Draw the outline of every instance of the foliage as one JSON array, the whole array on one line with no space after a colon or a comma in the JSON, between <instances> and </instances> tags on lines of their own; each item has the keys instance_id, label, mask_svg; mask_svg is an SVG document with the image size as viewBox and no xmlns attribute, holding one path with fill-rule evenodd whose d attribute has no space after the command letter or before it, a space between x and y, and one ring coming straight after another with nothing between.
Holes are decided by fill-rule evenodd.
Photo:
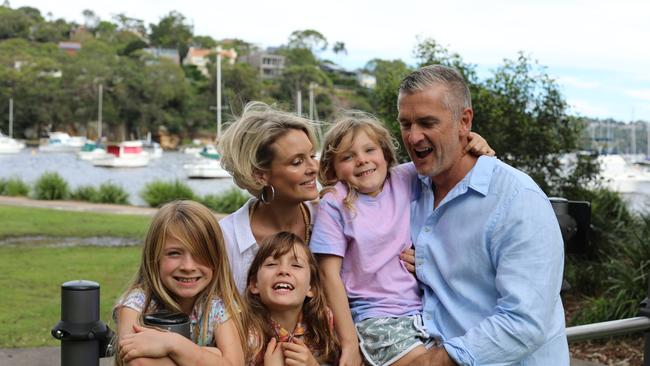
<instances>
[{"instance_id":1,"label":"foliage","mask_svg":"<svg viewBox=\"0 0 650 366\"><path fill-rule=\"evenodd\" d=\"M159 180L146 184L140 195L143 200L151 207L159 207L173 200L186 199L195 199L195 194L188 185L179 180L176 180L172 182L167 182Z\"/></svg>"},{"instance_id":2,"label":"foliage","mask_svg":"<svg viewBox=\"0 0 650 366\"><path fill-rule=\"evenodd\" d=\"M328 43L326 38L319 32L310 28L305 30L297 30L291 33L288 44L288 48L298 48L307 49L313 52L323 51L327 49Z\"/></svg>"},{"instance_id":3,"label":"foliage","mask_svg":"<svg viewBox=\"0 0 650 366\"><path fill-rule=\"evenodd\" d=\"M189 48L189 44L192 38L193 32L193 27L187 23L185 16L176 11L172 11L161 19L158 24L150 24L151 33L150 34L150 40L153 45L161 47L169 47L177 49L181 60L181 65Z\"/></svg>"},{"instance_id":4,"label":"foliage","mask_svg":"<svg viewBox=\"0 0 650 366\"><path fill-rule=\"evenodd\" d=\"M69 189L68 184L57 172L44 172L34 184L34 195L36 199L49 200L60 200L67 199L69 195Z\"/></svg>"},{"instance_id":5,"label":"foliage","mask_svg":"<svg viewBox=\"0 0 650 366\"><path fill-rule=\"evenodd\" d=\"M109 182L101 184L98 191L95 199L93 202L103 203L120 204L129 204L128 197L129 197L128 193L120 186Z\"/></svg>"},{"instance_id":6,"label":"foliage","mask_svg":"<svg viewBox=\"0 0 650 366\"><path fill-rule=\"evenodd\" d=\"M88 185L82 185L73 190L70 194L70 199L74 200L94 202L97 200L97 194L98 194L97 190L94 186Z\"/></svg>"},{"instance_id":7,"label":"foliage","mask_svg":"<svg viewBox=\"0 0 650 366\"><path fill-rule=\"evenodd\" d=\"M236 188L233 188L223 193L216 195L207 195L200 199L200 202L211 209L216 212L228 214L234 212L246 203L251 196Z\"/></svg>"},{"instance_id":8,"label":"foliage","mask_svg":"<svg viewBox=\"0 0 650 366\"><path fill-rule=\"evenodd\" d=\"M13 177L8 179L0 179L0 195L9 196L29 196L29 185L17 177Z\"/></svg>"}]
</instances>

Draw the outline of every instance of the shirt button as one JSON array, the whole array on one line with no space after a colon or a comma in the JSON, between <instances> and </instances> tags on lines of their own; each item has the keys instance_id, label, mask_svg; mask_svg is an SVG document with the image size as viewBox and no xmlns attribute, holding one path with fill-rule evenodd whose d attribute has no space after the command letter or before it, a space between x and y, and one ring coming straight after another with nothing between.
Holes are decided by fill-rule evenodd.
<instances>
[{"instance_id":1,"label":"shirt button","mask_svg":"<svg viewBox=\"0 0 650 366\"><path fill-rule=\"evenodd\" d=\"M432 229L430 227L426 226L425 225L424 230L426 232L428 232Z\"/></svg>"}]
</instances>

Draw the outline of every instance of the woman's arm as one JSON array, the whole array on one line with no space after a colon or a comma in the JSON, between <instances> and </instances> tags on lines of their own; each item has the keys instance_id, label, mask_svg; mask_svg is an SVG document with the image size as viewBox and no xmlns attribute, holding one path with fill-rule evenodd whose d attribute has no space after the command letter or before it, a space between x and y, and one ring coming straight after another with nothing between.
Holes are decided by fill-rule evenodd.
<instances>
[{"instance_id":1,"label":"woman's arm","mask_svg":"<svg viewBox=\"0 0 650 366\"><path fill-rule=\"evenodd\" d=\"M349 307L345 289L340 277L340 273L342 262L342 258L334 255L319 255L319 267L329 305L334 315L334 326L340 341L342 350L339 365L344 366L358 366L362 364L362 359L359 350L358 338Z\"/></svg>"},{"instance_id":2,"label":"woman's arm","mask_svg":"<svg viewBox=\"0 0 650 366\"><path fill-rule=\"evenodd\" d=\"M485 155L490 156L495 156L495 151L491 148L486 140L480 135L474 132L470 132L468 139L468 143L464 150L465 153L470 152L474 155L477 156Z\"/></svg>"}]
</instances>

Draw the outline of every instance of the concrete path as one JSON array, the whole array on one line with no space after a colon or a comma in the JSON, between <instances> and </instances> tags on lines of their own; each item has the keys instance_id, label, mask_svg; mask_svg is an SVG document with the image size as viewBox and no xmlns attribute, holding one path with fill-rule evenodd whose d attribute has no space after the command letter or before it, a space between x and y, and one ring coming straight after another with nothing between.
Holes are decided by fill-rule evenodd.
<instances>
[{"instance_id":1,"label":"concrete path","mask_svg":"<svg viewBox=\"0 0 650 366\"><path fill-rule=\"evenodd\" d=\"M49 201L45 200L37 200L21 197L16 197L0 196L0 205L16 206L21 207L47 208L51 209L68 211L87 212L106 213L128 215L138 215L153 216L157 210L156 208L126 205L106 204L91 203L80 201L58 200ZM219 220L227 215L218 213L215 215Z\"/></svg>"}]
</instances>

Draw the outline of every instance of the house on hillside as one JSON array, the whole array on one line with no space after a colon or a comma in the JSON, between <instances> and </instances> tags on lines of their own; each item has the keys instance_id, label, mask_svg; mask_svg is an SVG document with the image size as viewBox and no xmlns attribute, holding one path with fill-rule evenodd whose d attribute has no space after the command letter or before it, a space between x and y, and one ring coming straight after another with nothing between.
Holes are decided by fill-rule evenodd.
<instances>
[{"instance_id":1,"label":"house on hillside","mask_svg":"<svg viewBox=\"0 0 650 366\"><path fill-rule=\"evenodd\" d=\"M58 48L63 51L67 54L71 56L73 56L77 54L82 47L81 43L77 42L59 42L58 44Z\"/></svg>"},{"instance_id":2,"label":"house on hillside","mask_svg":"<svg viewBox=\"0 0 650 366\"><path fill-rule=\"evenodd\" d=\"M179 51L175 49L165 48L158 48L150 47L148 48L144 48L142 51L153 56L157 58L167 59L172 61L175 65L180 65L180 58L178 52Z\"/></svg>"},{"instance_id":3,"label":"house on hillside","mask_svg":"<svg viewBox=\"0 0 650 366\"><path fill-rule=\"evenodd\" d=\"M190 47L186 56L182 63L185 65L194 65L206 78L209 77L209 72L207 67L209 60L209 55L215 51L210 49Z\"/></svg>"},{"instance_id":4,"label":"house on hillside","mask_svg":"<svg viewBox=\"0 0 650 366\"><path fill-rule=\"evenodd\" d=\"M272 49L268 49L263 51L255 51L247 55L242 56L240 59L241 61L249 64L259 71L260 78L269 79L281 76L284 68L285 57L274 53Z\"/></svg>"}]
</instances>

